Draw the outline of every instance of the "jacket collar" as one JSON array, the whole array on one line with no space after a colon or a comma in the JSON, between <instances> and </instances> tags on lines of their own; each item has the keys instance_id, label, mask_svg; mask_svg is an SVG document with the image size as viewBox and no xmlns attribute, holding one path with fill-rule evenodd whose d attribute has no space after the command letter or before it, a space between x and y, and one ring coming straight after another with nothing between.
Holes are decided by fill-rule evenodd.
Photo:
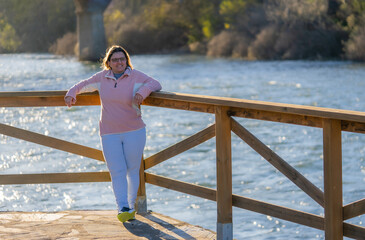
<instances>
[{"instance_id":1,"label":"jacket collar","mask_svg":"<svg viewBox=\"0 0 365 240\"><path fill-rule=\"evenodd\" d=\"M106 74L105 75L106 78L110 78L116 80L112 71L113 70L107 70ZM127 67L123 75L123 76L127 75L125 76L129 76L132 70L130 67Z\"/></svg>"}]
</instances>

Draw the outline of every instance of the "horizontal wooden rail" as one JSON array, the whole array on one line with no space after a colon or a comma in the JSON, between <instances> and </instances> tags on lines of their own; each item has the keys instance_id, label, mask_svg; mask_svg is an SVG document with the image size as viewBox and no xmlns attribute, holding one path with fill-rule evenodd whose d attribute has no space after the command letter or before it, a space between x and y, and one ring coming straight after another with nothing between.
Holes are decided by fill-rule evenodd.
<instances>
[{"instance_id":1,"label":"horizontal wooden rail","mask_svg":"<svg viewBox=\"0 0 365 240\"><path fill-rule=\"evenodd\" d=\"M107 182L111 181L109 172L83 172L79 173L51 173L29 174L20 174L0 175L0 185L21 184L34 184L57 183L70 183L93 182Z\"/></svg>"},{"instance_id":2,"label":"horizontal wooden rail","mask_svg":"<svg viewBox=\"0 0 365 240\"><path fill-rule=\"evenodd\" d=\"M322 230L324 229L324 218L320 216L300 211L272 204L240 196L236 195L233 195L233 205L240 208L244 209L278 218L289 221L299 224Z\"/></svg>"},{"instance_id":3,"label":"horizontal wooden rail","mask_svg":"<svg viewBox=\"0 0 365 240\"><path fill-rule=\"evenodd\" d=\"M215 125L213 124L205 129L169 147L145 159L145 170L146 170L164 161L173 157L194 147L214 137L215 135Z\"/></svg>"},{"instance_id":4,"label":"horizontal wooden rail","mask_svg":"<svg viewBox=\"0 0 365 240\"><path fill-rule=\"evenodd\" d=\"M230 115L239 117L298 125L322 128L322 119L329 118L341 120L342 127L342 131L365 133L365 113L363 112L306 106L300 105L276 103L239 99L188 94L161 92L154 92L144 101L144 105L154 106L167 108L215 114L215 106L226 106L230 107Z\"/></svg>"},{"instance_id":5,"label":"horizontal wooden rail","mask_svg":"<svg viewBox=\"0 0 365 240\"><path fill-rule=\"evenodd\" d=\"M96 149L73 143L47 136L22 129L0 123L0 134L2 134L23 140L34 143L49 147L71 153L101 161L105 161L104 160L103 154L101 150Z\"/></svg>"},{"instance_id":6,"label":"horizontal wooden rail","mask_svg":"<svg viewBox=\"0 0 365 240\"><path fill-rule=\"evenodd\" d=\"M344 220L345 220L359 216L365 214L365 199L363 199L358 201L345 205L343 209L343 216Z\"/></svg>"},{"instance_id":7,"label":"horizontal wooden rail","mask_svg":"<svg viewBox=\"0 0 365 240\"><path fill-rule=\"evenodd\" d=\"M250 109L261 110L271 112L289 113L297 115L314 116L312 117L328 118L340 120L352 121L365 123L365 113L363 112L325 108L300 105L277 103L260 101L240 99L221 97L198 95L181 93L169 92L161 92L157 93L153 93L151 97L159 99L164 99L189 102L200 103L217 106L235 107L237 108Z\"/></svg>"},{"instance_id":8,"label":"horizontal wooden rail","mask_svg":"<svg viewBox=\"0 0 365 240\"><path fill-rule=\"evenodd\" d=\"M355 239L365 239L364 237L365 235L365 228L355 225L343 222L343 230L344 236L349 237Z\"/></svg>"},{"instance_id":9,"label":"horizontal wooden rail","mask_svg":"<svg viewBox=\"0 0 365 240\"><path fill-rule=\"evenodd\" d=\"M241 117L300 125L315 127L322 127L321 119L328 118L341 120L342 130L345 131L365 133L365 113L363 112L344 110L297 105L249 100L229 98L167 92L153 92L143 103L145 105L176 109L203 112L210 113L214 113L214 106L226 106L231 108L231 115ZM0 107L26 107L49 106L65 106L64 97L66 91L30 91L26 92L0 92ZM92 93L78 94L76 106L95 105L100 105L98 92Z\"/></svg>"},{"instance_id":10,"label":"horizontal wooden rail","mask_svg":"<svg viewBox=\"0 0 365 240\"><path fill-rule=\"evenodd\" d=\"M0 92L0 107L34 107L61 106L65 106L64 100L64 96L66 93L66 91L30 91L26 92ZM100 100L98 92L91 93L81 94L77 96L77 105L84 105L82 106L91 105L100 105Z\"/></svg>"},{"instance_id":11,"label":"horizontal wooden rail","mask_svg":"<svg viewBox=\"0 0 365 240\"><path fill-rule=\"evenodd\" d=\"M154 174L145 172L145 179L146 183L149 183L158 186L173 190L195 196L214 201L216 201L216 190L194 184L184 182Z\"/></svg>"},{"instance_id":12,"label":"horizontal wooden rail","mask_svg":"<svg viewBox=\"0 0 365 240\"><path fill-rule=\"evenodd\" d=\"M322 126L322 119L319 117L315 117L311 116L294 114L288 113L280 113L261 110L252 109L232 108L231 109L231 116L239 117L244 118L253 119L283 123L286 123L305 126L321 128Z\"/></svg>"}]
</instances>

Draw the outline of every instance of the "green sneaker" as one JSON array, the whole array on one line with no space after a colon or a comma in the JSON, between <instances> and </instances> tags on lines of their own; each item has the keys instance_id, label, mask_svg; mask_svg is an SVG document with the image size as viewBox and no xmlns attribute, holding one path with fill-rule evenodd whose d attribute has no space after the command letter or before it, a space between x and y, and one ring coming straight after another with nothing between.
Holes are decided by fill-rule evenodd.
<instances>
[{"instance_id":1,"label":"green sneaker","mask_svg":"<svg viewBox=\"0 0 365 240\"><path fill-rule=\"evenodd\" d=\"M119 214L118 213L117 217L119 221L124 223L125 222L130 220L134 220L135 218L135 211L134 209L130 209L126 207L123 207L123 208Z\"/></svg>"}]
</instances>

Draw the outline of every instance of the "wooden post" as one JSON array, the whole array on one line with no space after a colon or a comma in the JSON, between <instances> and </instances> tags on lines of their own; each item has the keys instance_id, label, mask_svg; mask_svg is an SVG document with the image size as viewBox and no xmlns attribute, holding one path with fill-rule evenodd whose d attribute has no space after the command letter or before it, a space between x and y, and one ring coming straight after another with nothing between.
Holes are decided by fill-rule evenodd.
<instances>
[{"instance_id":1,"label":"wooden post","mask_svg":"<svg viewBox=\"0 0 365 240\"><path fill-rule=\"evenodd\" d=\"M324 205L325 219L325 240L336 240L343 239L343 212L342 189L342 165L341 122L340 120L323 119L323 148L324 162L323 166L324 170L324 198L325 207Z\"/></svg>"},{"instance_id":2,"label":"wooden post","mask_svg":"<svg viewBox=\"0 0 365 240\"><path fill-rule=\"evenodd\" d=\"M135 208L138 214L146 214L147 212L147 200L146 196L145 179L145 175L144 171L145 169L144 165L144 161L143 157L142 157L140 169L140 181L139 188L137 193L137 197L136 204Z\"/></svg>"},{"instance_id":3,"label":"wooden post","mask_svg":"<svg viewBox=\"0 0 365 240\"><path fill-rule=\"evenodd\" d=\"M216 197L217 203L217 240L226 239L233 239L232 210L232 174L231 151L231 123L230 116L228 116L228 107L215 106L216 128L216 153L217 161L216 159L217 177L217 193Z\"/></svg>"}]
</instances>

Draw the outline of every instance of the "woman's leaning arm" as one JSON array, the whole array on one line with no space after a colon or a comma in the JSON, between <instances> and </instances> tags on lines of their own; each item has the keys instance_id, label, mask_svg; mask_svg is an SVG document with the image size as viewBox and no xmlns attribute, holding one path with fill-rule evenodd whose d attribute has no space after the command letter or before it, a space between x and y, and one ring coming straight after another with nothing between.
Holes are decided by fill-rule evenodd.
<instances>
[{"instance_id":1,"label":"woman's leaning arm","mask_svg":"<svg viewBox=\"0 0 365 240\"><path fill-rule=\"evenodd\" d=\"M66 105L70 107L71 105L76 103L76 95L81 93L88 92L92 92L100 89L100 76L98 76L102 73L100 72L85 80L81 81L70 88L67 92L65 96L65 101Z\"/></svg>"},{"instance_id":2,"label":"woman's leaning arm","mask_svg":"<svg viewBox=\"0 0 365 240\"><path fill-rule=\"evenodd\" d=\"M143 84L138 90L136 93L140 94L143 98L144 99L149 96L151 92L158 91L160 91L162 88L161 84L156 80L148 76L146 76L143 82Z\"/></svg>"}]
</instances>

